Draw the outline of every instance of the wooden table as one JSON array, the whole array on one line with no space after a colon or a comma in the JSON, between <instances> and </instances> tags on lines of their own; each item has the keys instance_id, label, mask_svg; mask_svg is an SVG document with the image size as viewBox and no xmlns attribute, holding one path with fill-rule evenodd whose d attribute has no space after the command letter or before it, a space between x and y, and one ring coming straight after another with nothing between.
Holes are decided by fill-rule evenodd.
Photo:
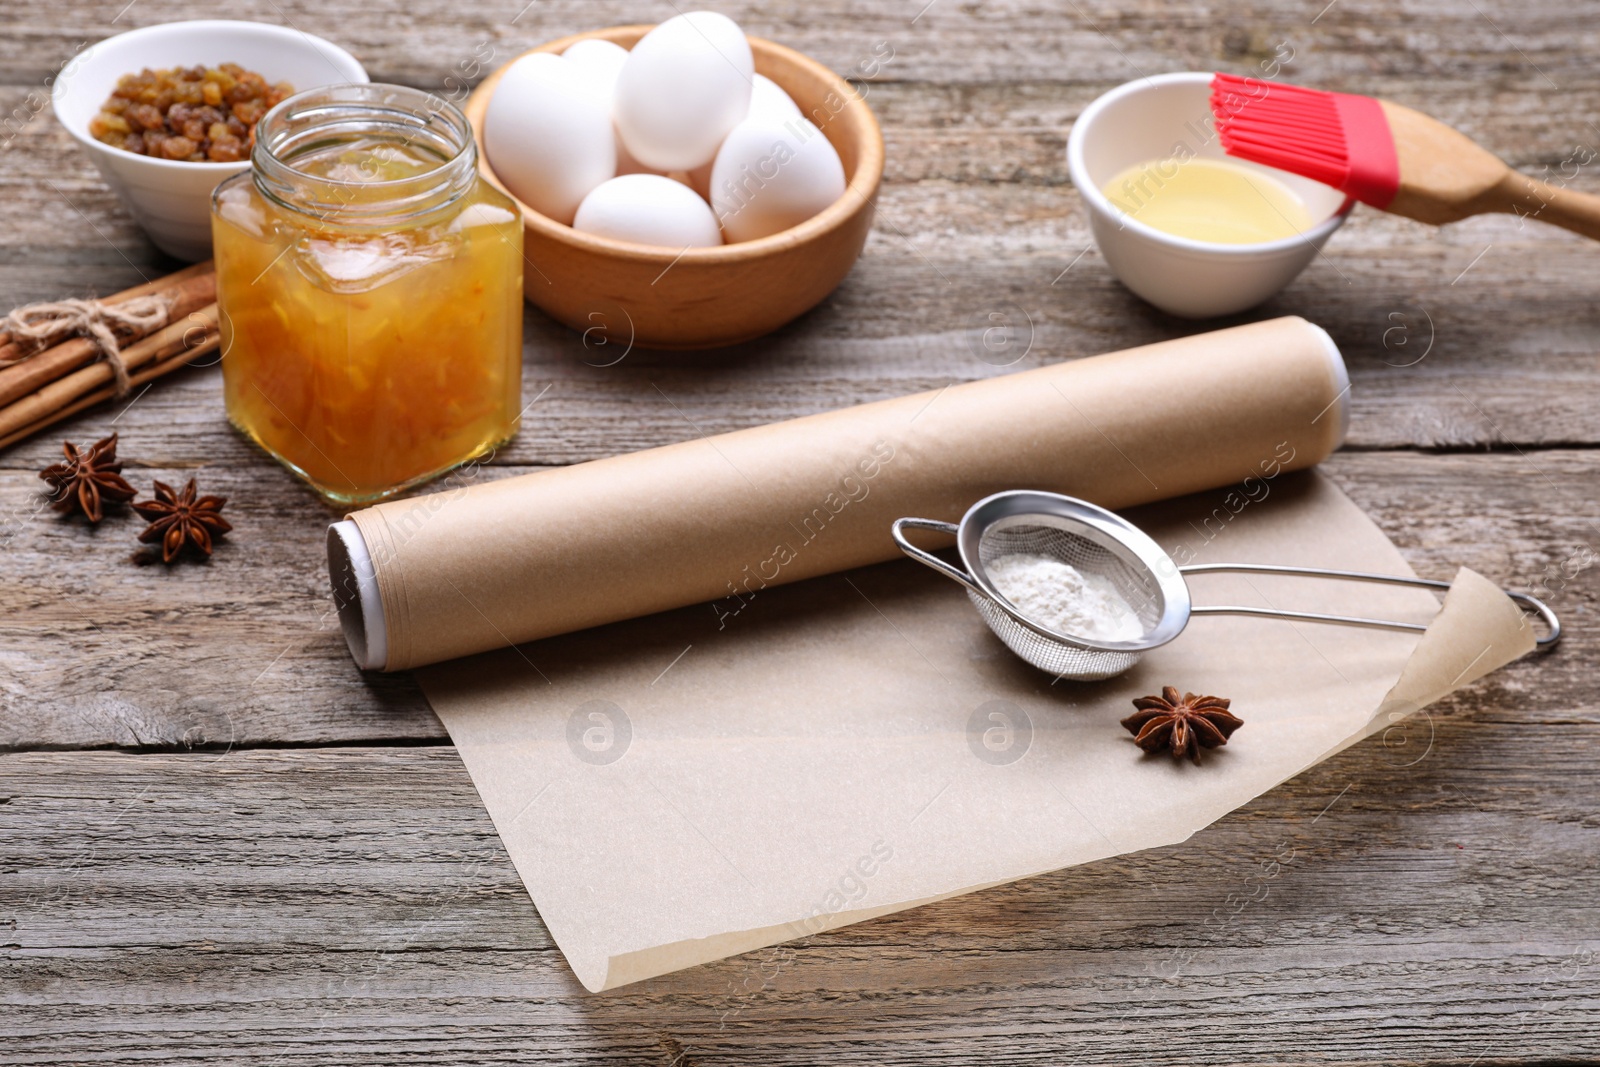
<instances>
[{"instance_id":1,"label":"wooden table","mask_svg":"<svg viewBox=\"0 0 1600 1067\"><path fill-rule=\"evenodd\" d=\"M227 427L216 369L190 370L0 456L0 1053L4 1063L196 1061L272 1063L1009 1063L1600 1063L1600 691L1596 685L1600 540L1600 250L1564 233L1502 216L1437 230L1360 209L1319 260L1284 294L1236 321L1297 312L1329 328L1351 364L1354 414L1348 447L1324 466L1427 576L1449 577L1458 563L1547 596L1570 627L1560 651L1514 664L1432 710L1398 746L1365 742L1275 790L1181 845L1041 877L596 996L582 992L542 926L446 736L410 677L359 674L332 618L322 546L329 510ZM1023 367L1205 329L1155 312L1120 288L1093 247L1062 158L1067 129L1095 95L1142 72L1219 68L1248 73L1291 51L1288 78L1396 99L1453 123L1533 174L1600 146L1600 28L1593 5L1475 0L1202 3L828 0L802 4L719 4L748 28L857 75L887 134L888 168L874 232L854 273L822 307L763 343L701 355L633 353L615 367L588 366L579 337L527 313L525 429L484 478L652 446L719 431L994 374L975 335L1007 316ZM137 25L214 13L176 0L9 0L0 19L0 305L119 289L168 269L42 103L49 76L79 45ZM598 25L661 19L673 9L620 2L245 0L228 14L293 25L348 46L378 79L442 90L491 50L496 64L545 39ZM188 478L227 496L236 533L209 566L132 567L132 519L88 530L40 511L38 471L68 438L87 442L115 428L137 482ZM1592 162L1570 183L1600 191Z\"/></svg>"}]
</instances>

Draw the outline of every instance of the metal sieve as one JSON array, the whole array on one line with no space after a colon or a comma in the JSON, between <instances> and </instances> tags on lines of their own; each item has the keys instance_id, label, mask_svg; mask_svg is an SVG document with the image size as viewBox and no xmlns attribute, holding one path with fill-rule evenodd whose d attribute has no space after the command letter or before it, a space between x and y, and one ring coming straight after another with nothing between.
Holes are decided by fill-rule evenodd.
<instances>
[{"instance_id":1,"label":"metal sieve","mask_svg":"<svg viewBox=\"0 0 1600 1067\"><path fill-rule=\"evenodd\" d=\"M1179 566L1143 531L1110 511L1073 497L1037 491L1007 491L990 496L972 505L958 525L935 520L903 517L892 524L893 537L905 554L961 584L986 623L1012 651L1037 668L1070 680L1093 681L1111 677L1130 669L1144 652L1176 639L1193 615L1250 615L1311 622L1419 632L1427 628L1421 623L1243 606L1193 606L1185 576L1202 573L1243 572L1449 589L1448 582L1373 573L1242 563ZM1019 553L1046 556L1071 566L1082 574L1107 579L1133 609L1144 632L1136 641L1108 642L1056 631L1022 614L992 583L987 570L1000 557ZM956 536L960 567L910 543L907 529L926 529ZM1543 602L1527 594L1507 592L1510 597L1543 619L1550 632L1535 643L1542 649L1552 647L1562 634L1559 619Z\"/></svg>"}]
</instances>

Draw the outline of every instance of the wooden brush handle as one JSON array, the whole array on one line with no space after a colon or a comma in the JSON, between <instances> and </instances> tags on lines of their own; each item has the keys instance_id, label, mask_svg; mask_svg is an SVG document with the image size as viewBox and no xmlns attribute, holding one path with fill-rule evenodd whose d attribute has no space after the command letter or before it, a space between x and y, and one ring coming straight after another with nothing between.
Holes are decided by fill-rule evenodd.
<instances>
[{"instance_id":1,"label":"wooden brush handle","mask_svg":"<svg viewBox=\"0 0 1600 1067\"><path fill-rule=\"evenodd\" d=\"M1520 218L1527 218L1560 226L1594 240L1600 240L1600 196L1556 187L1514 171L1508 171L1505 177L1492 192L1490 203L1485 205L1487 210L1516 214Z\"/></svg>"},{"instance_id":2,"label":"wooden brush handle","mask_svg":"<svg viewBox=\"0 0 1600 1067\"><path fill-rule=\"evenodd\" d=\"M1397 155L1400 180L1396 194L1384 210L1438 226L1482 213L1507 213L1560 226L1592 239L1600 240L1600 197L1549 185L1511 169L1503 160L1451 127L1421 113L1389 101L1379 101Z\"/></svg>"}]
</instances>

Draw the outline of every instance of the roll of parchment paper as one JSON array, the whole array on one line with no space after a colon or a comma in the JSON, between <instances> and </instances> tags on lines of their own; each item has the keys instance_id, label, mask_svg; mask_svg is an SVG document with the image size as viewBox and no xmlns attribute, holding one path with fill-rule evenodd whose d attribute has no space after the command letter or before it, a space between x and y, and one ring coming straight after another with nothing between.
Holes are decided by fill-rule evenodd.
<instances>
[{"instance_id":1,"label":"roll of parchment paper","mask_svg":"<svg viewBox=\"0 0 1600 1067\"><path fill-rule=\"evenodd\" d=\"M1300 318L1286 317L547 471L382 504L353 514L329 530L330 572L346 638L361 668L400 670L704 601L721 618L737 612L764 588L894 558L890 523L903 515L956 521L973 502L996 491L1025 488L1062 492L1116 509L1312 466L1339 446L1347 423L1348 378L1337 348L1322 329Z\"/></svg>"}]
</instances>

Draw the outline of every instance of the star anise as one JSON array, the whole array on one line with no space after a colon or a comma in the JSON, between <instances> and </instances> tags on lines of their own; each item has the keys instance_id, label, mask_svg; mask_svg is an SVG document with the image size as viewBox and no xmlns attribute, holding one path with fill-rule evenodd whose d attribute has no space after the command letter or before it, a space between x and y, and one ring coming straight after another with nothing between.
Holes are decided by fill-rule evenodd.
<instances>
[{"instance_id":1,"label":"star anise","mask_svg":"<svg viewBox=\"0 0 1600 1067\"><path fill-rule=\"evenodd\" d=\"M62 444L65 459L39 472L39 477L52 487L51 502L55 509L64 513L80 510L92 524L102 520L102 503L120 504L132 500L137 493L121 475L122 464L116 460L117 434L113 434L84 449L79 448L69 441Z\"/></svg>"},{"instance_id":2,"label":"star anise","mask_svg":"<svg viewBox=\"0 0 1600 1067\"><path fill-rule=\"evenodd\" d=\"M1229 737L1244 722L1229 712L1230 699L1186 693L1181 697L1175 687L1165 686L1160 696L1145 696L1132 701L1138 711L1122 720L1122 725L1135 735L1135 742L1147 752L1156 752L1168 746L1176 759L1188 755L1196 764L1200 763L1200 748L1215 748L1226 744Z\"/></svg>"},{"instance_id":3,"label":"star anise","mask_svg":"<svg viewBox=\"0 0 1600 1067\"><path fill-rule=\"evenodd\" d=\"M151 524L137 538L142 543L161 542L163 562L172 563L186 546L192 546L208 557L212 553L213 537L224 535L232 529L231 524L219 514L227 498L211 496L197 497L196 480L191 478L180 494L161 481L153 482L156 496L153 501L135 502L132 507Z\"/></svg>"}]
</instances>

